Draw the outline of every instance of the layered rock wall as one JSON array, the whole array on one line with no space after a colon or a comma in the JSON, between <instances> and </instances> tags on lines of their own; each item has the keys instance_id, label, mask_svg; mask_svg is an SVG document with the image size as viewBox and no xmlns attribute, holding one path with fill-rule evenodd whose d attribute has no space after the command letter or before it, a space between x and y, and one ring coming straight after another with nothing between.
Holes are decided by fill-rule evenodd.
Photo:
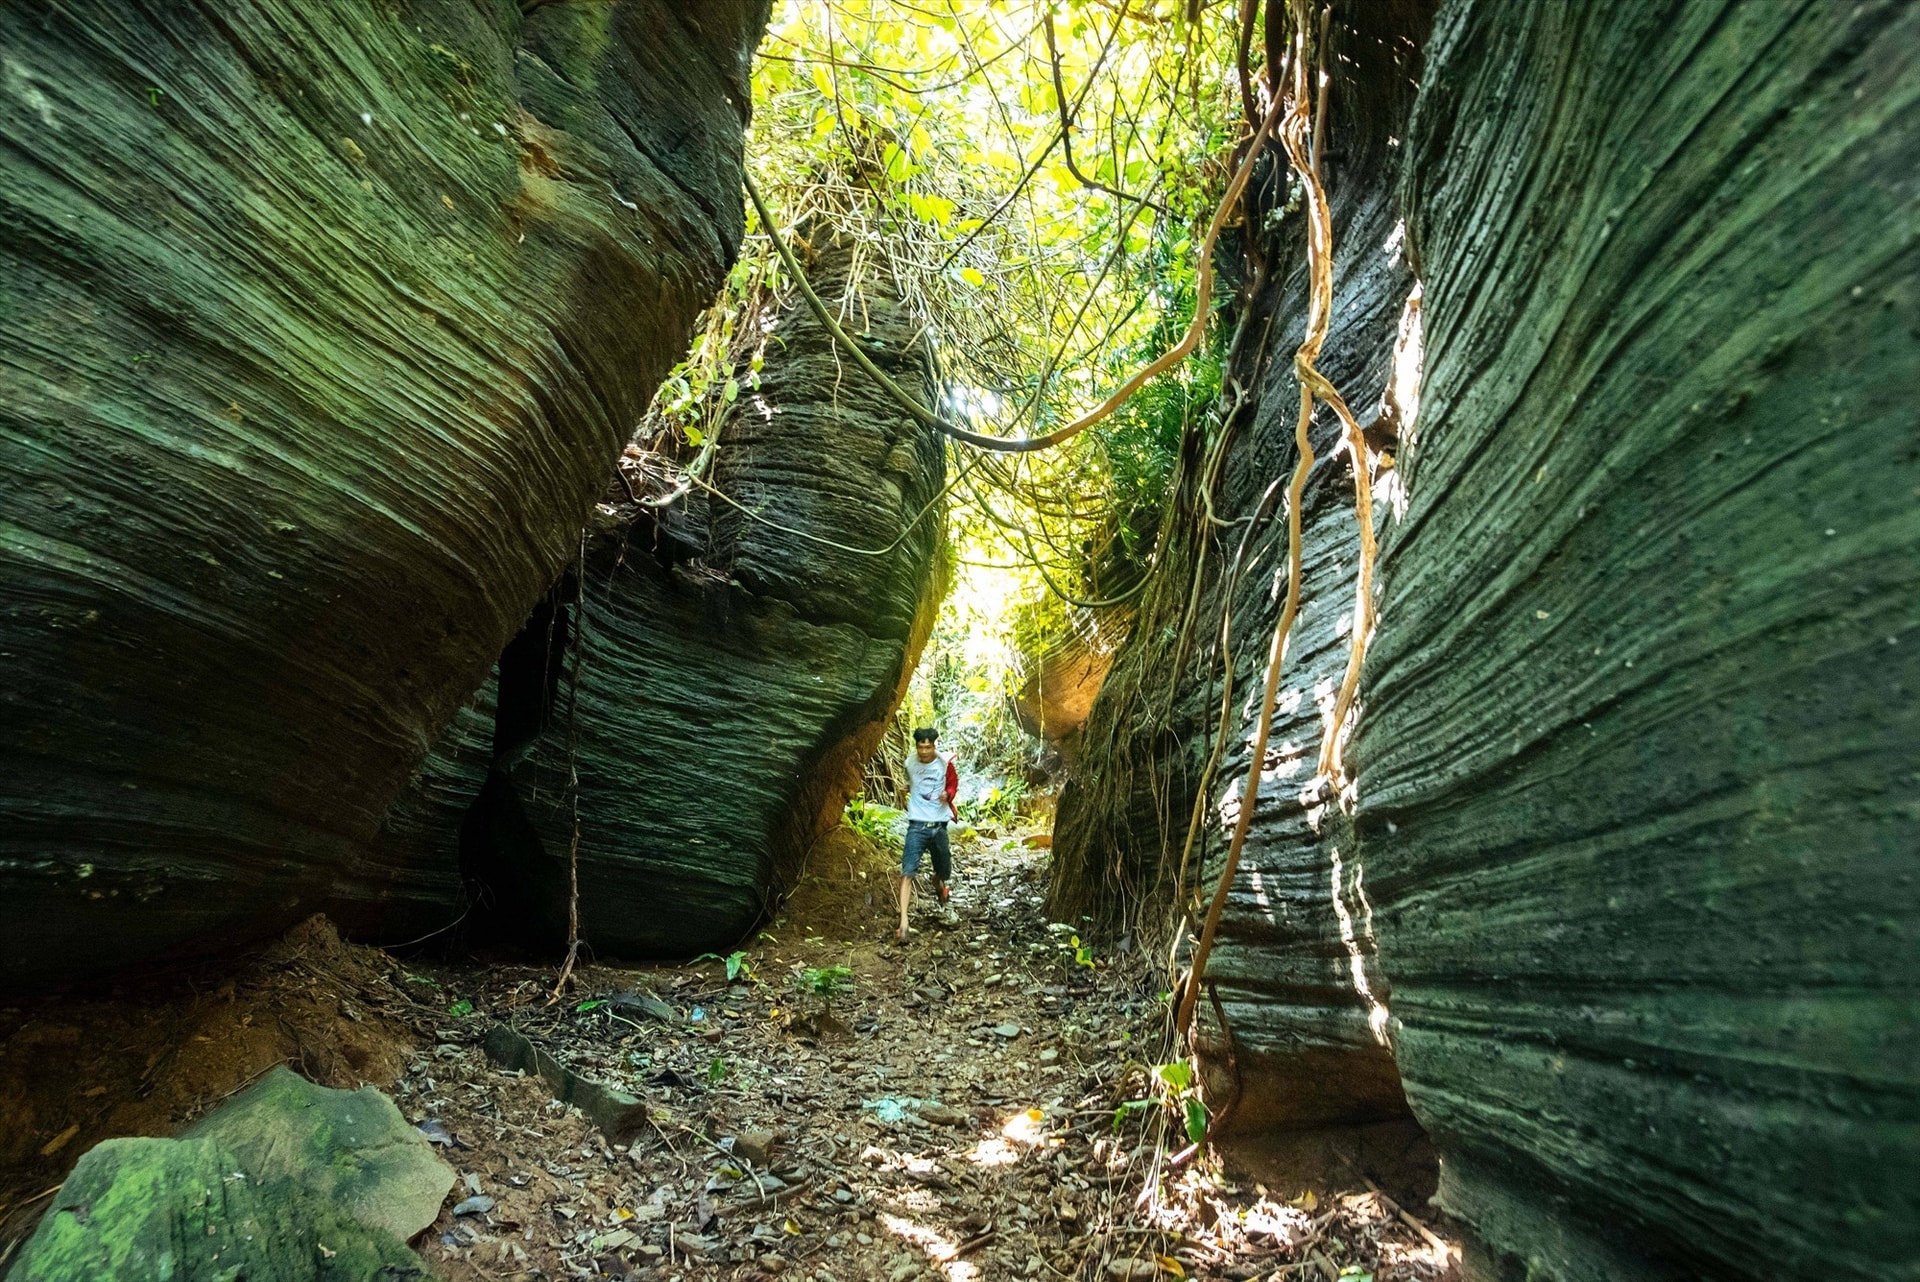
<instances>
[{"instance_id":1,"label":"layered rock wall","mask_svg":"<svg viewBox=\"0 0 1920 1282\"><path fill-rule=\"evenodd\" d=\"M1184 866L1183 894L1197 917L1218 878L1245 784L1271 634L1284 596L1287 549L1284 488L1298 457L1292 440L1299 403L1291 356L1304 335L1307 288L1303 213L1289 191L1278 147L1260 170L1249 220L1272 230L1240 248L1247 254L1222 407L1204 444L1183 461L1158 576L1080 739L1080 759L1058 809L1053 911L1069 918L1087 910L1110 916L1171 890ZM1388 987L1375 962L1363 883L1343 816L1310 786L1328 709L1348 661L1359 547L1352 463L1331 410L1320 410L1309 435L1316 457L1303 502L1304 607L1292 632L1259 801L1208 974L1220 1003L1202 1002L1202 1027L1216 1108L1233 1101L1221 1130L1246 1135L1404 1122L1408 1111L1379 1022ZM1376 420L1389 402L1402 323L1414 285L1393 189L1377 176L1395 172L1416 81L1425 5L1343 7L1335 38L1336 85L1324 166L1335 231L1334 324L1318 365L1363 419ZM1376 1173L1396 1169L1413 1127L1389 1124ZM1182 864L1197 791L1204 787L1200 830ZM1288 1163L1318 1165L1324 1154L1292 1152ZM1198 489L1217 475L1209 506Z\"/></svg>"},{"instance_id":2,"label":"layered rock wall","mask_svg":"<svg viewBox=\"0 0 1920 1282\"><path fill-rule=\"evenodd\" d=\"M411 770L567 560L614 456L733 256L743 229L738 176L750 54L767 2L488 5L428 0L399 8L338 0L237 0L140 6L72 0L0 9L0 717L0 972L10 984L276 930L324 899L361 893L341 879Z\"/></svg>"},{"instance_id":3,"label":"layered rock wall","mask_svg":"<svg viewBox=\"0 0 1920 1282\"><path fill-rule=\"evenodd\" d=\"M1295 1128L1310 1119L1246 1101L1291 1100L1328 1116L1394 1076L1440 1153L1441 1203L1469 1224L1480 1278L1920 1277L1920 875L1913 862L1919 776L1920 440L1913 432L1920 375L1920 11L1900 3L1836 6L1664 0L1602 5L1453 0L1439 7L1410 126L1343 74L1335 76L1328 167L1341 263L1326 371L1356 404L1370 397L1385 321L1355 294L1368 202L1405 221L1405 245L1424 286L1425 370L1418 415L1395 444L1405 517L1382 510L1381 621L1364 673L1352 813L1322 812L1317 833L1288 795L1314 740L1351 585L1345 503L1324 478L1305 504L1309 594L1292 642L1270 777L1211 967L1239 1052L1203 1026L1216 1102L1243 1094L1236 1124ZM1142 784L1063 798L1056 904L1065 909L1173 883L1182 781L1200 777L1221 693L1205 664L1170 664L1183 615L1165 606L1122 655L1085 737ZM1238 599L1226 762L1205 801L1212 846L1222 845L1251 722L1258 649L1274 616L1271 549ZM1228 450L1215 508L1231 521L1290 466L1290 417L1261 409ZM1262 402L1287 401L1298 289L1278 301ZM1167 558L1176 591L1216 601L1231 548ZM1350 54L1371 12L1337 8L1335 53ZM1394 145L1343 153L1341 129L1386 125ZM1376 1002L1388 1017L1385 1059L1356 1018ZM1168 717L1149 712L1177 671Z\"/></svg>"},{"instance_id":4,"label":"layered rock wall","mask_svg":"<svg viewBox=\"0 0 1920 1282\"><path fill-rule=\"evenodd\" d=\"M1406 204L1427 288L1426 377L1406 520L1389 531L1358 759L1361 841L1408 1096L1443 1154L1441 1199L1495 1245L1512 1277L1920 1278L1920 699L1920 10L1906 4L1651 3L1571 6L1476 2L1443 7L1411 138Z\"/></svg>"},{"instance_id":5,"label":"layered rock wall","mask_svg":"<svg viewBox=\"0 0 1920 1282\"><path fill-rule=\"evenodd\" d=\"M817 834L836 820L901 697L937 608L944 464L941 443L839 356L811 313L797 305L772 330L757 389L743 393L721 426L711 482L656 516L622 503L586 543L577 566L503 659L484 700L463 713L396 810L367 864L392 881L383 906L388 931L432 929L464 913L463 928L553 950L565 948L572 850L578 846L581 935L599 955L684 955L732 946L776 898ZM859 338L872 358L926 404L940 399L920 327L884 277L862 283ZM810 273L821 292L837 298L848 290L853 246L820 233Z\"/></svg>"}]
</instances>

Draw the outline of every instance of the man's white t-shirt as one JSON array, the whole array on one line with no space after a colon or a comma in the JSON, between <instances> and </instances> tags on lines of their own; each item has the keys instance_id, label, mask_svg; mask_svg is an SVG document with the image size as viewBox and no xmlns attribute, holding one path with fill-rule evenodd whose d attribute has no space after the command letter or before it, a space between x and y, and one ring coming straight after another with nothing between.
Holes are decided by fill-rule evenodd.
<instances>
[{"instance_id":1,"label":"man's white t-shirt","mask_svg":"<svg viewBox=\"0 0 1920 1282\"><path fill-rule=\"evenodd\" d=\"M905 760L905 776L908 788L907 816L909 820L925 822L949 822L954 818L947 801L948 782L953 770L950 757L937 753L932 761L922 763L915 754Z\"/></svg>"}]
</instances>

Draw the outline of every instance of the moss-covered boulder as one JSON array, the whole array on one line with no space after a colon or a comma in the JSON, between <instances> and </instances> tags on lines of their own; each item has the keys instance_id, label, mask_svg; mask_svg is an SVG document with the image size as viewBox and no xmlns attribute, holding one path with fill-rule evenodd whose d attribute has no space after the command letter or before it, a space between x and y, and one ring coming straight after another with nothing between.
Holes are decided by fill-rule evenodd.
<instances>
[{"instance_id":1,"label":"moss-covered boulder","mask_svg":"<svg viewBox=\"0 0 1920 1282\"><path fill-rule=\"evenodd\" d=\"M732 258L743 229L738 179L750 55L767 0L520 5L459 0L208 0L147 7L71 0L0 8L0 722L0 980L95 970L165 950L272 933L324 901L365 894L347 869L422 756L567 560L614 458Z\"/></svg>"},{"instance_id":2,"label":"moss-covered boulder","mask_svg":"<svg viewBox=\"0 0 1920 1282\"><path fill-rule=\"evenodd\" d=\"M454 1171L416 1130L407 1124L390 1098L370 1086L351 1092L321 1087L279 1066L182 1134L184 1138L203 1139L234 1155L256 1179L292 1178L313 1195L342 1208L355 1219L406 1240L432 1223L455 1180Z\"/></svg>"},{"instance_id":3,"label":"moss-covered boulder","mask_svg":"<svg viewBox=\"0 0 1920 1282\"><path fill-rule=\"evenodd\" d=\"M562 949L568 921L569 859L578 844L581 934L600 955L686 955L733 944L769 906L819 832L836 821L908 680L935 613L941 529L942 444L866 379L848 373L812 314L800 305L777 320L757 389L744 393L721 427L710 483L665 510L611 503L574 569L508 649L487 692L456 721L395 810L370 858L393 873L387 930L429 931L465 913L462 930ZM875 359L925 402L939 392L919 326L884 276L866 282L860 339ZM847 287L852 247L820 232L811 271L820 290L834 297Z\"/></svg>"},{"instance_id":4,"label":"moss-covered boulder","mask_svg":"<svg viewBox=\"0 0 1920 1282\"><path fill-rule=\"evenodd\" d=\"M403 1241L431 1223L453 1182L453 1172L377 1090L335 1091L311 1085L281 1067L176 1139L134 1138L107 1140L88 1151L64 1183L7 1278L12 1282L357 1282L372 1278L426 1279L430 1273Z\"/></svg>"}]
</instances>

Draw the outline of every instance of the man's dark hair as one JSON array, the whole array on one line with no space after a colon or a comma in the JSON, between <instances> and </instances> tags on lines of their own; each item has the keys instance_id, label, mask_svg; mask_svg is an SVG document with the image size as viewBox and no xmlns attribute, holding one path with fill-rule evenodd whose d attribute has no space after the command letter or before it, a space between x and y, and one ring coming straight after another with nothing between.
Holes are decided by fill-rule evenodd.
<instances>
[{"instance_id":1,"label":"man's dark hair","mask_svg":"<svg viewBox=\"0 0 1920 1282\"><path fill-rule=\"evenodd\" d=\"M937 731L931 727L921 727L913 730L913 738L916 743L937 741L938 737Z\"/></svg>"}]
</instances>

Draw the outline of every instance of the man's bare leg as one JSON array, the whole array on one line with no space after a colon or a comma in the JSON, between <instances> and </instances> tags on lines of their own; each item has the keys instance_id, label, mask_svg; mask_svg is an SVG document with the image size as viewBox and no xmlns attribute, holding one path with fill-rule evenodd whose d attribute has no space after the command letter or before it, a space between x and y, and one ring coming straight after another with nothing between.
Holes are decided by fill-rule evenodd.
<instances>
[{"instance_id":1,"label":"man's bare leg","mask_svg":"<svg viewBox=\"0 0 1920 1282\"><path fill-rule=\"evenodd\" d=\"M899 910L899 918L898 937L904 941L908 932L908 912L912 891L912 878L903 875L900 879L898 896Z\"/></svg>"}]
</instances>

